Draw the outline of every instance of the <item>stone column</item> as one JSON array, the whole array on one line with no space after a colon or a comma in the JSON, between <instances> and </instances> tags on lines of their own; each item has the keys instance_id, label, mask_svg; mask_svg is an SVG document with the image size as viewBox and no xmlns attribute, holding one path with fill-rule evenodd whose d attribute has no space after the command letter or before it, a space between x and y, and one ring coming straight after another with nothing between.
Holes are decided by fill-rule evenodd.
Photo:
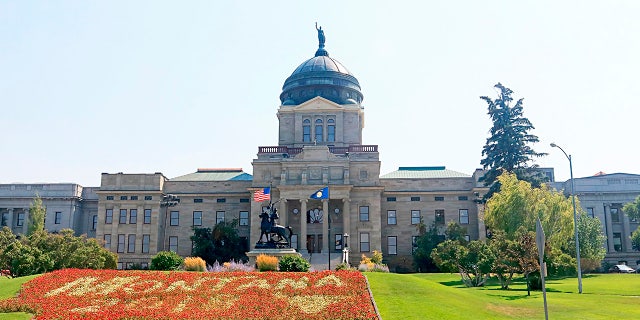
<instances>
[{"instance_id":1,"label":"stone column","mask_svg":"<svg viewBox=\"0 0 640 320\"><path fill-rule=\"evenodd\" d=\"M322 201L323 213L323 224L322 228L323 242L327 244L326 252L329 254L330 250L329 246L331 242L328 238L329 237L328 232L328 226L330 217L330 213L328 209L328 199L323 199Z\"/></svg>"},{"instance_id":2,"label":"stone column","mask_svg":"<svg viewBox=\"0 0 640 320\"><path fill-rule=\"evenodd\" d=\"M287 209L287 201L286 199L282 199L280 202L280 204L278 210L280 212L279 217L279 224L286 226L288 225L288 215L289 213Z\"/></svg>"},{"instance_id":3,"label":"stone column","mask_svg":"<svg viewBox=\"0 0 640 320\"><path fill-rule=\"evenodd\" d=\"M629 217L624 213L623 213L621 208L617 210L619 210L619 214L622 218L623 222L622 235L622 251L625 252L631 252L632 248L630 236L631 235L630 228L630 224Z\"/></svg>"},{"instance_id":4,"label":"stone column","mask_svg":"<svg viewBox=\"0 0 640 320\"><path fill-rule=\"evenodd\" d=\"M614 243L613 232L612 223L611 219L612 219L610 212L607 212L607 204L604 204L603 208L604 210L604 214L606 229L607 243L608 253L613 253L615 252Z\"/></svg>"},{"instance_id":5,"label":"stone column","mask_svg":"<svg viewBox=\"0 0 640 320\"><path fill-rule=\"evenodd\" d=\"M345 198L342 199L343 203L342 213L343 225L343 248L348 245L344 239L344 233L349 234L351 233L350 228L350 203L349 199Z\"/></svg>"},{"instance_id":6,"label":"stone column","mask_svg":"<svg viewBox=\"0 0 640 320\"><path fill-rule=\"evenodd\" d=\"M12 208L8 208L8 212L6 213L7 217L7 221L6 222L8 227L13 231L13 221L14 209Z\"/></svg>"},{"instance_id":7,"label":"stone column","mask_svg":"<svg viewBox=\"0 0 640 320\"><path fill-rule=\"evenodd\" d=\"M300 253L306 254L308 253L307 246L307 205L308 199L300 199L301 206L300 217L300 234L299 241L300 243L298 247Z\"/></svg>"}]
</instances>

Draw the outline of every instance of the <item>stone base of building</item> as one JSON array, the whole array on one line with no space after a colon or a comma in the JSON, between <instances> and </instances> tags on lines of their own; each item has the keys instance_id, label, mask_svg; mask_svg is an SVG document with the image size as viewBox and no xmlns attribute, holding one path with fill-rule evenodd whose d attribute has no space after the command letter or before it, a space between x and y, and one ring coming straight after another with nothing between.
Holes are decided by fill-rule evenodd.
<instances>
[{"instance_id":1,"label":"stone base of building","mask_svg":"<svg viewBox=\"0 0 640 320\"><path fill-rule=\"evenodd\" d=\"M255 266L256 262L257 256L262 254L272 256L278 257L279 258L286 255L295 255L300 256L302 255L292 248L271 248L269 249L254 249L246 253L249 258L249 263Z\"/></svg>"}]
</instances>

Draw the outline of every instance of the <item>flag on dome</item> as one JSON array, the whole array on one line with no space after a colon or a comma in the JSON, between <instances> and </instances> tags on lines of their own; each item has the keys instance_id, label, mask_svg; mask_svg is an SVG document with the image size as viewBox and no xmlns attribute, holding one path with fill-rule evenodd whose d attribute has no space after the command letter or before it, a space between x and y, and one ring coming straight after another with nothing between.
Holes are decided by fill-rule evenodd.
<instances>
[{"instance_id":1,"label":"flag on dome","mask_svg":"<svg viewBox=\"0 0 640 320\"><path fill-rule=\"evenodd\" d=\"M254 194L254 201L259 202L270 200L270 187L268 187L255 191Z\"/></svg>"},{"instance_id":2,"label":"flag on dome","mask_svg":"<svg viewBox=\"0 0 640 320\"><path fill-rule=\"evenodd\" d=\"M315 192L309 197L312 199L329 199L329 186L322 188Z\"/></svg>"}]
</instances>

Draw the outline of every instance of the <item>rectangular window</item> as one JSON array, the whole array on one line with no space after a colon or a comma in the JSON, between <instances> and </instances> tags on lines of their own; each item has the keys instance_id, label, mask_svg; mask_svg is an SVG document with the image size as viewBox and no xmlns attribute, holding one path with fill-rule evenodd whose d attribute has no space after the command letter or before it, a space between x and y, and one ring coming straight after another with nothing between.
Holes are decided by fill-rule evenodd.
<instances>
[{"instance_id":1,"label":"rectangular window","mask_svg":"<svg viewBox=\"0 0 640 320\"><path fill-rule=\"evenodd\" d=\"M138 200L138 196L130 196L130 200Z\"/></svg>"},{"instance_id":2,"label":"rectangular window","mask_svg":"<svg viewBox=\"0 0 640 320\"><path fill-rule=\"evenodd\" d=\"M109 251L111 248L111 234L104 234L103 238L104 242L104 248L108 249Z\"/></svg>"},{"instance_id":3,"label":"rectangular window","mask_svg":"<svg viewBox=\"0 0 640 320\"><path fill-rule=\"evenodd\" d=\"M363 252L369 252L370 250L370 244L369 233L360 233L360 251Z\"/></svg>"},{"instance_id":4,"label":"rectangular window","mask_svg":"<svg viewBox=\"0 0 640 320\"><path fill-rule=\"evenodd\" d=\"M622 246L621 242L622 238L621 237L621 233L613 233L613 237L614 249L616 252L621 252L622 250Z\"/></svg>"},{"instance_id":5,"label":"rectangular window","mask_svg":"<svg viewBox=\"0 0 640 320\"><path fill-rule=\"evenodd\" d=\"M334 249L335 251L340 250L342 250L342 241L343 237L342 234L335 234L334 243Z\"/></svg>"},{"instance_id":6,"label":"rectangular window","mask_svg":"<svg viewBox=\"0 0 640 320\"><path fill-rule=\"evenodd\" d=\"M291 237L291 248L298 250L298 235L296 234L292 234Z\"/></svg>"},{"instance_id":7,"label":"rectangular window","mask_svg":"<svg viewBox=\"0 0 640 320\"><path fill-rule=\"evenodd\" d=\"M239 216L239 225L242 226L248 226L249 218L249 212L247 211L240 211Z\"/></svg>"},{"instance_id":8,"label":"rectangular window","mask_svg":"<svg viewBox=\"0 0 640 320\"><path fill-rule=\"evenodd\" d=\"M120 200L126 200L129 198L126 196L120 196Z\"/></svg>"},{"instance_id":9,"label":"rectangular window","mask_svg":"<svg viewBox=\"0 0 640 320\"><path fill-rule=\"evenodd\" d=\"M335 125L328 125L327 128L327 141L330 142L334 142L335 140Z\"/></svg>"},{"instance_id":10,"label":"rectangular window","mask_svg":"<svg viewBox=\"0 0 640 320\"><path fill-rule=\"evenodd\" d=\"M388 225L396 225L397 223L396 211L394 210L388 210L387 213L387 221Z\"/></svg>"},{"instance_id":11,"label":"rectangular window","mask_svg":"<svg viewBox=\"0 0 640 320\"><path fill-rule=\"evenodd\" d=\"M128 248L127 252L132 253L136 252L135 251L136 234L129 234L128 237Z\"/></svg>"},{"instance_id":12,"label":"rectangular window","mask_svg":"<svg viewBox=\"0 0 640 320\"><path fill-rule=\"evenodd\" d=\"M202 226L202 211L194 211L193 214L193 226Z\"/></svg>"},{"instance_id":13,"label":"rectangular window","mask_svg":"<svg viewBox=\"0 0 640 320\"><path fill-rule=\"evenodd\" d=\"M119 224L126 224L127 220L127 210L125 209L120 209Z\"/></svg>"},{"instance_id":14,"label":"rectangular window","mask_svg":"<svg viewBox=\"0 0 640 320\"><path fill-rule=\"evenodd\" d=\"M63 212L55 212L54 222L55 224L59 224L61 223L62 213Z\"/></svg>"},{"instance_id":15,"label":"rectangular window","mask_svg":"<svg viewBox=\"0 0 640 320\"><path fill-rule=\"evenodd\" d=\"M359 220L362 221L369 221L369 207L367 206L360 206L359 209Z\"/></svg>"},{"instance_id":16,"label":"rectangular window","mask_svg":"<svg viewBox=\"0 0 640 320\"><path fill-rule=\"evenodd\" d=\"M178 237L176 236L170 236L169 239L169 250L175 252L177 252L178 248Z\"/></svg>"},{"instance_id":17,"label":"rectangular window","mask_svg":"<svg viewBox=\"0 0 640 320\"><path fill-rule=\"evenodd\" d=\"M468 200L468 196L458 196L458 200L461 201L466 201Z\"/></svg>"},{"instance_id":18,"label":"rectangular window","mask_svg":"<svg viewBox=\"0 0 640 320\"><path fill-rule=\"evenodd\" d=\"M93 215L92 218L92 225L91 230L96 230L97 227L98 217L97 215Z\"/></svg>"},{"instance_id":19,"label":"rectangular window","mask_svg":"<svg viewBox=\"0 0 640 320\"><path fill-rule=\"evenodd\" d=\"M129 223L132 224L137 224L137 209L130 209L130 214Z\"/></svg>"},{"instance_id":20,"label":"rectangular window","mask_svg":"<svg viewBox=\"0 0 640 320\"><path fill-rule=\"evenodd\" d=\"M593 207L588 207L586 208L587 214L588 216L592 218L596 217L595 216L595 212Z\"/></svg>"},{"instance_id":21,"label":"rectangular window","mask_svg":"<svg viewBox=\"0 0 640 320\"><path fill-rule=\"evenodd\" d=\"M416 225L420 223L421 219L421 211L419 210L411 210L411 223L412 225Z\"/></svg>"},{"instance_id":22,"label":"rectangular window","mask_svg":"<svg viewBox=\"0 0 640 320\"><path fill-rule=\"evenodd\" d=\"M151 222L151 209L144 209L144 219L143 223L146 224L150 224Z\"/></svg>"},{"instance_id":23,"label":"rectangular window","mask_svg":"<svg viewBox=\"0 0 640 320\"><path fill-rule=\"evenodd\" d=\"M106 196L106 200L114 200L114 196L110 195L112 196Z\"/></svg>"},{"instance_id":24,"label":"rectangular window","mask_svg":"<svg viewBox=\"0 0 640 320\"><path fill-rule=\"evenodd\" d=\"M311 140L311 129L310 125L303 125L303 142L310 142Z\"/></svg>"},{"instance_id":25,"label":"rectangular window","mask_svg":"<svg viewBox=\"0 0 640 320\"><path fill-rule=\"evenodd\" d=\"M470 235L464 235L464 237L465 241L470 242Z\"/></svg>"},{"instance_id":26,"label":"rectangular window","mask_svg":"<svg viewBox=\"0 0 640 320\"><path fill-rule=\"evenodd\" d=\"M179 211L171 211L170 214L170 225L173 226L178 226L179 224Z\"/></svg>"},{"instance_id":27,"label":"rectangular window","mask_svg":"<svg viewBox=\"0 0 640 320\"><path fill-rule=\"evenodd\" d=\"M469 224L469 216L468 209L459 209L459 223L462 224Z\"/></svg>"},{"instance_id":28,"label":"rectangular window","mask_svg":"<svg viewBox=\"0 0 640 320\"><path fill-rule=\"evenodd\" d=\"M195 198L194 201L194 203L203 203L203 199L201 198Z\"/></svg>"},{"instance_id":29,"label":"rectangular window","mask_svg":"<svg viewBox=\"0 0 640 320\"><path fill-rule=\"evenodd\" d=\"M444 201L444 196L437 196L433 199L436 201Z\"/></svg>"},{"instance_id":30,"label":"rectangular window","mask_svg":"<svg viewBox=\"0 0 640 320\"><path fill-rule=\"evenodd\" d=\"M388 236L387 239L387 253L390 255L397 255L397 237L395 236Z\"/></svg>"},{"instance_id":31,"label":"rectangular window","mask_svg":"<svg viewBox=\"0 0 640 320\"><path fill-rule=\"evenodd\" d=\"M411 197L410 200L415 202L416 201L420 201L420 197L414 196L416 197Z\"/></svg>"},{"instance_id":32,"label":"rectangular window","mask_svg":"<svg viewBox=\"0 0 640 320\"><path fill-rule=\"evenodd\" d=\"M323 135L324 137L323 130L323 126L321 125L316 125L315 128L315 141L318 142L322 142L323 140Z\"/></svg>"},{"instance_id":33,"label":"rectangular window","mask_svg":"<svg viewBox=\"0 0 640 320\"><path fill-rule=\"evenodd\" d=\"M112 224L113 216L113 209L106 209L105 222L105 224Z\"/></svg>"},{"instance_id":34,"label":"rectangular window","mask_svg":"<svg viewBox=\"0 0 640 320\"><path fill-rule=\"evenodd\" d=\"M122 262L118 262L117 265L117 270L123 270L123 264Z\"/></svg>"},{"instance_id":35,"label":"rectangular window","mask_svg":"<svg viewBox=\"0 0 640 320\"><path fill-rule=\"evenodd\" d=\"M217 211L216 214L216 224L218 224L225 221L225 211Z\"/></svg>"},{"instance_id":36,"label":"rectangular window","mask_svg":"<svg viewBox=\"0 0 640 320\"><path fill-rule=\"evenodd\" d=\"M220 203L226 203L226 198L220 198L215 200L217 201L215 202Z\"/></svg>"},{"instance_id":37,"label":"rectangular window","mask_svg":"<svg viewBox=\"0 0 640 320\"><path fill-rule=\"evenodd\" d=\"M8 217L8 213L2 213L2 217L0 222L0 226L7 226Z\"/></svg>"},{"instance_id":38,"label":"rectangular window","mask_svg":"<svg viewBox=\"0 0 640 320\"><path fill-rule=\"evenodd\" d=\"M149 253L150 240L150 236L149 234L145 234L143 235L142 248L142 253Z\"/></svg>"},{"instance_id":39,"label":"rectangular window","mask_svg":"<svg viewBox=\"0 0 640 320\"><path fill-rule=\"evenodd\" d=\"M146 196L145 195L144 200L147 200L148 201L153 199L152 196Z\"/></svg>"},{"instance_id":40,"label":"rectangular window","mask_svg":"<svg viewBox=\"0 0 640 320\"><path fill-rule=\"evenodd\" d=\"M16 224L16 226L23 226L24 224L25 214L23 213L18 213Z\"/></svg>"},{"instance_id":41,"label":"rectangular window","mask_svg":"<svg viewBox=\"0 0 640 320\"><path fill-rule=\"evenodd\" d=\"M439 226L443 226L445 223L445 213L443 209L439 209L435 210L435 224Z\"/></svg>"},{"instance_id":42,"label":"rectangular window","mask_svg":"<svg viewBox=\"0 0 640 320\"><path fill-rule=\"evenodd\" d=\"M418 238L420 237L416 236L412 236L412 254L414 253L418 246Z\"/></svg>"},{"instance_id":43,"label":"rectangular window","mask_svg":"<svg viewBox=\"0 0 640 320\"><path fill-rule=\"evenodd\" d=\"M613 207L610 209L611 217L612 222L620 222L620 219L619 210L617 207Z\"/></svg>"},{"instance_id":44,"label":"rectangular window","mask_svg":"<svg viewBox=\"0 0 640 320\"><path fill-rule=\"evenodd\" d=\"M387 202L394 202L396 201L396 197L387 197Z\"/></svg>"},{"instance_id":45,"label":"rectangular window","mask_svg":"<svg viewBox=\"0 0 640 320\"><path fill-rule=\"evenodd\" d=\"M119 253L124 253L125 249L125 235L123 234L118 234L118 238L117 251Z\"/></svg>"},{"instance_id":46,"label":"rectangular window","mask_svg":"<svg viewBox=\"0 0 640 320\"><path fill-rule=\"evenodd\" d=\"M248 198L241 198L240 201L240 203L248 203L250 202Z\"/></svg>"}]
</instances>

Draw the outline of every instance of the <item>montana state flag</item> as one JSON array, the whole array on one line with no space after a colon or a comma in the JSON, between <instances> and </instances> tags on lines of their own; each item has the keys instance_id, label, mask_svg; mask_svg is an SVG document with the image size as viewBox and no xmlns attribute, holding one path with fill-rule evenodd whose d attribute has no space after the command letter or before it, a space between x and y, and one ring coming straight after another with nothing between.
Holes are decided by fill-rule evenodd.
<instances>
[{"instance_id":1,"label":"montana state flag","mask_svg":"<svg viewBox=\"0 0 640 320\"><path fill-rule=\"evenodd\" d=\"M329 186L322 188L310 195L310 199L329 199Z\"/></svg>"}]
</instances>

